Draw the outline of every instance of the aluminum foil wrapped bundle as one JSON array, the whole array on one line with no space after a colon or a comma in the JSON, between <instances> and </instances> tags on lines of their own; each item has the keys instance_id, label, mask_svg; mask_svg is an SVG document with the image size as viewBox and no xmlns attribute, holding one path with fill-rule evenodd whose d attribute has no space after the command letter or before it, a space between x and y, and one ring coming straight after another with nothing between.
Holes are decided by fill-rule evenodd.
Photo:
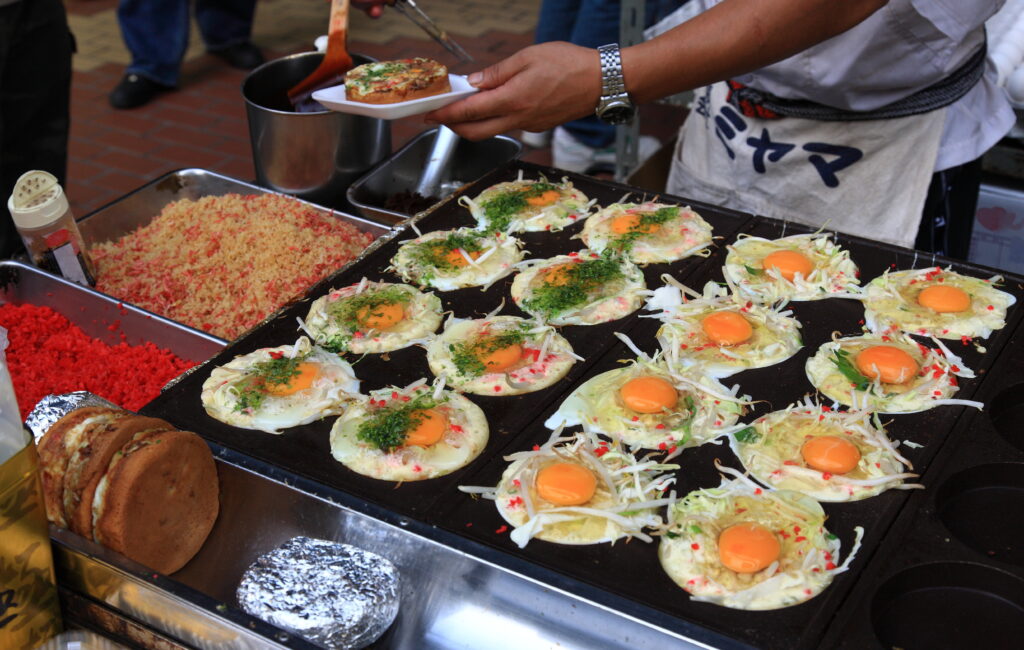
<instances>
[{"instance_id":1,"label":"aluminum foil wrapped bundle","mask_svg":"<svg viewBox=\"0 0 1024 650\"><path fill-rule=\"evenodd\" d=\"M27 427L33 434L37 443L55 422L72 411L87 407L100 407L120 409L120 407L88 391L77 391L69 393L49 395L40 400L29 414L25 422Z\"/></svg>"},{"instance_id":2,"label":"aluminum foil wrapped bundle","mask_svg":"<svg viewBox=\"0 0 1024 650\"><path fill-rule=\"evenodd\" d=\"M400 605L399 576L397 568L386 558L350 545L305 537L295 537L276 549L259 557L245 572L237 591L238 602L246 612L328 648L363 648L379 638L394 621Z\"/></svg>"}]
</instances>

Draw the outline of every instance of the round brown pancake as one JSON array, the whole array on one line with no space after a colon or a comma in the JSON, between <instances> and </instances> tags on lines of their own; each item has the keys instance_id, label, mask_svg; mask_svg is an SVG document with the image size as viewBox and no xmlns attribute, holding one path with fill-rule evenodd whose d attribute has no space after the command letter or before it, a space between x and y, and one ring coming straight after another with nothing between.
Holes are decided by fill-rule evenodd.
<instances>
[{"instance_id":1,"label":"round brown pancake","mask_svg":"<svg viewBox=\"0 0 1024 650\"><path fill-rule=\"evenodd\" d=\"M65 435L72 429L87 419L105 414L113 415L122 412L118 409L102 407L84 407L70 412L55 422L41 438L37 446L45 507L48 520L60 527L66 527L67 523L63 509L63 484L69 458L65 451Z\"/></svg>"},{"instance_id":2,"label":"round brown pancake","mask_svg":"<svg viewBox=\"0 0 1024 650\"><path fill-rule=\"evenodd\" d=\"M91 428L83 437L77 449L67 449L68 464L63 483L63 511L71 530L90 539L93 535L92 508L93 496L97 485L105 473L113 456L137 434L148 431L159 432L173 430L173 426L164 420L136 415L130 415L105 425Z\"/></svg>"},{"instance_id":3,"label":"round brown pancake","mask_svg":"<svg viewBox=\"0 0 1024 650\"><path fill-rule=\"evenodd\" d=\"M97 541L161 573L170 574L184 566L199 550L211 530L219 510L219 488L216 466L209 448L199 436L190 432L170 431L143 434L127 445L122 456L115 459L107 473L105 491L96 494L98 515L94 523L94 536Z\"/></svg>"}]
</instances>

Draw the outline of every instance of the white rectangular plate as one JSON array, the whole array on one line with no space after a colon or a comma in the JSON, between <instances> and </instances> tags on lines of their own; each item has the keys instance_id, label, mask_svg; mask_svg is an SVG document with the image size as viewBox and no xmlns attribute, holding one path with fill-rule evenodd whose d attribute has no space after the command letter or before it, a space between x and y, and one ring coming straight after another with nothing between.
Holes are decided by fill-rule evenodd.
<instances>
[{"instance_id":1,"label":"white rectangular plate","mask_svg":"<svg viewBox=\"0 0 1024 650\"><path fill-rule=\"evenodd\" d=\"M312 98L327 108L334 111L389 120L402 118L431 111L474 93L478 90L469 84L465 76L449 74L450 92L408 101L386 104L375 104L347 101L344 84L319 90L313 93Z\"/></svg>"}]
</instances>

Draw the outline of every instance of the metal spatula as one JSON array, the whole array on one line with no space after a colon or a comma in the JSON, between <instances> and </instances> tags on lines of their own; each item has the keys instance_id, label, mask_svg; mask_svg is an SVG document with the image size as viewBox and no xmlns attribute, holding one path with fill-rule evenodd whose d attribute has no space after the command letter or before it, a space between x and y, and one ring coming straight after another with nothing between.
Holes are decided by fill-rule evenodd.
<instances>
[{"instance_id":1,"label":"metal spatula","mask_svg":"<svg viewBox=\"0 0 1024 650\"><path fill-rule=\"evenodd\" d=\"M330 13L327 48L324 58L320 64L311 74L288 91L289 100L296 106L309 98L313 91L331 85L336 85L344 74L353 67L353 60L348 52L346 43L348 26L349 0L332 0Z\"/></svg>"}]
</instances>

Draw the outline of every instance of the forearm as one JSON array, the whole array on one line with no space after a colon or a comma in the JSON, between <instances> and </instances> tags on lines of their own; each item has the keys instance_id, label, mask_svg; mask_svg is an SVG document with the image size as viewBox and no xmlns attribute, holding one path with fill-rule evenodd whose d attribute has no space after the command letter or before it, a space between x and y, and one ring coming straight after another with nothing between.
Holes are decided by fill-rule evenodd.
<instances>
[{"instance_id":1,"label":"forearm","mask_svg":"<svg viewBox=\"0 0 1024 650\"><path fill-rule=\"evenodd\" d=\"M888 2L888 0L727 0L655 39L622 50L623 69L627 87L636 102L643 103L755 70L788 57L847 30L861 22Z\"/></svg>"}]
</instances>

